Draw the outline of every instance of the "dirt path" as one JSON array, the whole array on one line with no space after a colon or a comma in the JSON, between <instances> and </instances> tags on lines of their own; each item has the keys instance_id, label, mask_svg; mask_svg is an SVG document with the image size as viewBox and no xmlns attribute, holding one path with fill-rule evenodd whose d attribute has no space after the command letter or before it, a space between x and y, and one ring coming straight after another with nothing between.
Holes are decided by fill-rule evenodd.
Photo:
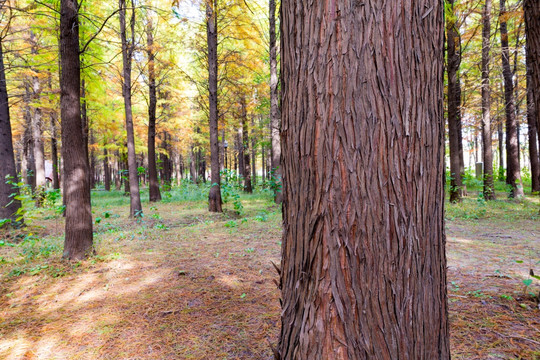
<instances>
[{"instance_id":1,"label":"dirt path","mask_svg":"<svg viewBox=\"0 0 540 360\"><path fill-rule=\"evenodd\" d=\"M210 216L200 204L161 204L149 213L144 224L135 225L127 221L120 206L111 211L115 216L104 219L96 226L98 256L84 263L68 265L57 260L55 253L61 245L59 236L31 247L37 255L29 260L5 264L0 280L0 359L273 359L270 344L275 344L279 329L279 293L273 281L278 277L270 261L278 263L280 254L280 214L267 205L254 203L246 209L246 218ZM539 224L534 220L517 223L487 223L455 220L447 223L449 270L449 295L454 359L540 359L540 311L524 291L522 280L527 277L529 264L540 259ZM54 219L40 223L43 232L52 232ZM0 255L9 258L16 250L3 247ZM54 248L51 257L40 256L47 245ZM538 280L530 289L538 292Z\"/></svg>"}]
</instances>

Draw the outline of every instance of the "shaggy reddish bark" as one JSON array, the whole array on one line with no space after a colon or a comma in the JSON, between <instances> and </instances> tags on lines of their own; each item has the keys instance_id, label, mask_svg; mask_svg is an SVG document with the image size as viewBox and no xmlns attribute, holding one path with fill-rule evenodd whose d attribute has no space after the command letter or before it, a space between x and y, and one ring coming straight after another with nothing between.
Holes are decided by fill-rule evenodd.
<instances>
[{"instance_id":1,"label":"shaggy reddish bark","mask_svg":"<svg viewBox=\"0 0 540 360\"><path fill-rule=\"evenodd\" d=\"M379 2L363 2L351 0L301 2L294 0L283 0L282 5L282 127L284 218L281 273L282 303L281 333L278 354L281 359L450 359L447 312L445 244L443 210L443 72L443 48L444 26L442 2L431 0Z\"/></svg>"}]
</instances>

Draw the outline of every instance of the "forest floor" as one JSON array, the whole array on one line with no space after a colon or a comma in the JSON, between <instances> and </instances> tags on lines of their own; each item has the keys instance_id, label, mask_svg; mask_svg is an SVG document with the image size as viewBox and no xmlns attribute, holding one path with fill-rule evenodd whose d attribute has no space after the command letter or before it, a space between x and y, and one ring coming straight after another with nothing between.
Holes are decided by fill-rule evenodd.
<instances>
[{"instance_id":1,"label":"forest floor","mask_svg":"<svg viewBox=\"0 0 540 360\"><path fill-rule=\"evenodd\" d=\"M271 262L280 262L281 213L268 195L241 196L243 212L241 216L230 210L218 215L207 213L203 190L191 197L175 193L167 197L165 202L153 205L144 204L145 217L137 223L127 218L128 199L119 193L109 194L97 191L93 195L97 255L84 262L69 263L61 260L63 222L52 207L29 212L27 229L0 232L0 359L273 359L271 345L276 344L280 324L279 292L274 282L278 276ZM534 296L540 292L540 282L529 275L531 269L540 276L540 223L538 199L529 198L522 201L501 200L490 204L470 198L458 205L447 205L446 222L448 262L448 280L452 354L454 359L540 359L540 310Z\"/></svg>"}]
</instances>

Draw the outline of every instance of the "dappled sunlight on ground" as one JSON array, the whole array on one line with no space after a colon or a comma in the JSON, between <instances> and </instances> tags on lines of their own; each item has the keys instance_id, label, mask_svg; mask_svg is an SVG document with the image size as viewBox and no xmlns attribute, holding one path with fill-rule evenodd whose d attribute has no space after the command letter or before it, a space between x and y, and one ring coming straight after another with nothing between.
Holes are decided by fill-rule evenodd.
<instances>
[{"instance_id":1,"label":"dappled sunlight on ground","mask_svg":"<svg viewBox=\"0 0 540 360\"><path fill-rule=\"evenodd\" d=\"M19 248L10 248L0 255L15 259L3 265L0 275L0 359L264 359L273 359L271 348L277 341L280 314L279 293L274 282L278 277L271 262L279 263L281 243L280 213L268 200L244 202L246 213L241 216L229 211L222 215L208 214L205 207L198 203L158 204L146 210L144 222L135 223L128 219L125 206L94 207L103 220L95 226L98 255L81 263L60 262L61 239L52 239L49 245L58 251L49 257L39 255L44 247L38 243L29 249L36 253L35 257L15 256ZM540 271L536 263L540 258L539 221L514 219L506 221L473 220L447 220L449 298L453 359L535 358L540 336L540 312L527 292L540 290L537 279L527 290L523 284L531 266ZM41 234L46 237L47 224L44 220ZM106 218L102 215L105 209L114 215Z\"/></svg>"}]
</instances>

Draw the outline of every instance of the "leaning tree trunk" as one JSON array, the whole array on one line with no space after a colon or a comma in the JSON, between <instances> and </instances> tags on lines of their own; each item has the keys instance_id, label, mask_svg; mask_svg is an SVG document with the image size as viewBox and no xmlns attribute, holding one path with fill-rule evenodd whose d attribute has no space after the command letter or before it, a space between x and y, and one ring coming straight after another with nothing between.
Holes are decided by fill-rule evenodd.
<instances>
[{"instance_id":1,"label":"leaning tree trunk","mask_svg":"<svg viewBox=\"0 0 540 360\"><path fill-rule=\"evenodd\" d=\"M494 185L493 166L492 134L490 109L491 105L490 98L491 94L490 87L490 48L491 16L492 0L486 0L484 8L483 19L482 42L482 139L484 172L483 177L484 184L483 189L483 195L485 200L493 200L496 198Z\"/></svg>"},{"instance_id":2,"label":"leaning tree trunk","mask_svg":"<svg viewBox=\"0 0 540 360\"><path fill-rule=\"evenodd\" d=\"M133 6L131 10L130 25L130 39L129 44L127 39L126 18L126 0L119 0L120 29L122 46L123 69L122 84L125 112L126 129L127 133L128 166L130 205L130 217L137 217L142 215L142 207L140 195L137 168L135 147L134 132L132 109L132 86L131 82L132 56L134 51L135 31L135 10Z\"/></svg>"},{"instance_id":3,"label":"leaning tree trunk","mask_svg":"<svg viewBox=\"0 0 540 360\"><path fill-rule=\"evenodd\" d=\"M18 216L16 214L21 206L20 201L15 199L13 195L18 195L18 188L12 186L8 181L9 180L14 183L18 182L14 155L8 98L4 63L3 58L2 39L0 36L0 157L2 160L2 164L0 167L0 219L8 219L15 223ZM2 10L3 4L0 4L0 10Z\"/></svg>"},{"instance_id":4,"label":"leaning tree trunk","mask_svg":"<svg viewBox=\"0 0 540 360\"><path fill-rule=\"evenodd\" d=\"M532 95L532 101L535 106L535 119L539 140L540 138L540 3L536 0L524 0L524 9L526 29L527 52L531 59L530 64L527 69L531 79Z\"/></svg>"},{"instance_id":5,"label":"leaning tree trunk","mask_svg":"<svg viewBox=\"0 0 540 360\"><path fill-rule=\"evenodd\" d=\"M460 38L456 22L450 17L447 18L447 29L448 85L448 118L450 154L450 174L451 178L450 187L450 201L454 203L461 201L463 194L463 182L460 157L462 151L460 146L461 138L461 87L459 77L459 69L461 61L460 46Z\"/></svg>"},{"instance_id":6,"label":"leaning tree trunk","mask_svg":"<svg viewBox=\"0 0 540 360\"><path fill-rule=\"evenodd\" d=\"M280 187L282 170L281 169L281 161L280 120L281 116L279 106L277 59L276 30L275 32L276 22L275 16L276 8L275 0L269 0L269 24L270 28L269 32L270 48L270 91L271 109L270 113L271 117L271 148L272 150L271 165L274 177L276 181L276 187L274 190L275 203L281 204L283 198L282 191Z\"/></svg>"},{"instance_id":7,"label":"leaning tree trunk","mask_svg":"<svg viewBox=\"0 0 540 360\"><path fill-rule=\"evenodd\" d=\"M148 163L149 185L149 201L154 202L161 201L161 196L159 186L156 159L155 143L156 133L156 109L157 103L156 86L155 63L153 28L151 16L149 14L147 21L147 43L148 65L149 95L149 104L148 111L149 115L148 134Z\"/></svg>"},{"instance_id":8,"label":"leaning tree trunk","mask_svg":"<svg viewBox=\"0 0 540 360\"><path fill-rule=\"evenodd\" d=\"M63 257L72 260L83 259L92 252L93 246L92 221L88 162L86 156L82 135L80 84L79 34L78 17L78 8L76 0L61 0L60 27L60 61L61 69L60 84L61 122L64 187L65 209L65 237Z\"/></svg>"},{"instance_id":9,"label":"leaning tree trunk","mask_svg":"<svg viewBox=\"0 0 540 360\"><path fill-rule=\"evenodd\" d=\"M521 197L524 195L520 172L519 151L517 129L517 124L512 74L509 59L508 34L507 29L505 0L500 0L500 29L502 52L502 63L504 83L505 112L506 114L506 146L507 168L507 182L511 187L510 198Z\"/></svg>"},{"instance_id":10,"label":"leaning tree trunk","mask_svg":"<svg viewBox=\"0 0 540 360\"><path fill-rule=\"evenodd\" d=\"M282 302L281 333L278 352L281 359L431 359L450 359L447 311L445 240L443 212L443 79L444 35L443 2L428 0L364 3L353 0L300 2L295 0L283 0L282 5L282 135L284 195L283 208L284 227L281 272Z\"/></svg>"},{"instance_id":11,"label":"leaning tree trunk","mask_svg":"<svg viewBox=\"0 0 540 360\"><path fill-rule=\"evenodd\" d=\"M222 212L222 203L220 187L219 149L218 132L218 108L217 85L218 66L217 59L217 48L218 44L217 37L217 27L216 0L206 0L206 22L207 34L208 56L208 69L209 75L208 79L209 95L209 122L210 140L211 162L211 187L209 193L209 212Z\"/></svg>"}]
</instances>

